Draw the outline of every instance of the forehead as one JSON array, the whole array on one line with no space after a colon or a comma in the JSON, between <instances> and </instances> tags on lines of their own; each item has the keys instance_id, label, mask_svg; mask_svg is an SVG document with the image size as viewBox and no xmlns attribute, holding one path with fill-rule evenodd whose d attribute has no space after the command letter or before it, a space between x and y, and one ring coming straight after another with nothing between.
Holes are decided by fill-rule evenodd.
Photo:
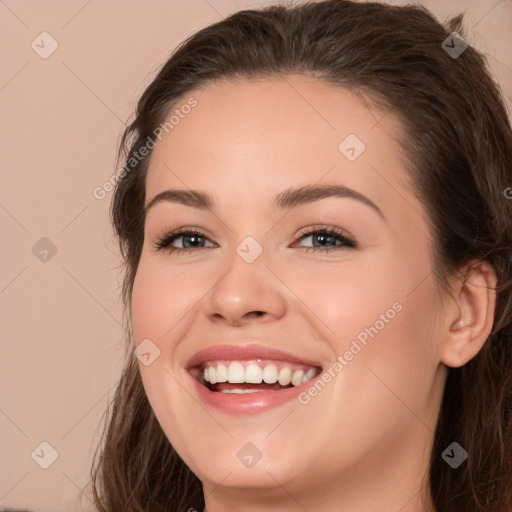
<instances>
[{"instance_id":1,"label":"forehead","mask_svg":"<svg viewBox=\"0 0 512 512\"><path fill-rule=\"evenodd\" d=\"M321 182L338 183L363 192L376 202L389 203L398 199L397 190L407 193L405 166L400 144L401 126L397 117L390 111L385 112L374 103L352 91L308 77L291 75L286 77L214 82L202 88L193 90L178 102L166 118L174 115L172 128L158 141L153 153L146 183L147 199L167 188L190 188L208 191L220 200L259 204L268 195L268 202L279 192L289 187ZM192 109L182 107L192 101L196 102Z\"/></svg>"}]
</instances>

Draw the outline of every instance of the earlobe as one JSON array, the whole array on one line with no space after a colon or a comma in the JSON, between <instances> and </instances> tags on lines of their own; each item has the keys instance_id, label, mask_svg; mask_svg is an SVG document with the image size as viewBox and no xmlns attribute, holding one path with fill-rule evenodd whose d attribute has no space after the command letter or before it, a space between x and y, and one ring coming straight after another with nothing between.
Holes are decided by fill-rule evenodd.
<instances>
[{"instance_id":1,"label":"earlobe","mask_svg":"<svg viewBox=\"0 0 512 512\"><path fill-rule=\"evenodd\" d=\"M446 318L446 330L443 341L441 361L449 367L459 367L464 365L478 353L487 339L492 329L494 318L496 299L496 293L495 289L497 281L496 274L492 266L487 261L481 261L467 266L467 278L456 282L452 289L455 306L452 314Z\"/></svg>"}]
</instances>

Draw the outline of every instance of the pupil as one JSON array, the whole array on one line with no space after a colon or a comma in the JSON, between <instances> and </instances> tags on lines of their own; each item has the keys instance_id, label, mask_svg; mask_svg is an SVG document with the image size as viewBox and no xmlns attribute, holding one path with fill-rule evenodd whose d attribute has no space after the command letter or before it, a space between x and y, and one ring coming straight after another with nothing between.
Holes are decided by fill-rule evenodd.
<instances>
[{"instance_id":1,"label":"pupil","mask_svg":"<svg viewBox=\"0 0 512 512\"><path fill-rule=\"evenodd\" d=\"M196 243L191 242L193 247L197 246L197 239L203 238L197 235L188 235L190 236L185 236L185 240L196 240Z\"/></svg>"},{"instance_id":2,"label":"pupil","mask_svg":"<svg viewBox=\"0 0 512 512\"><path fill-rule=\"evenodd\" d=\"M316 237L317 240L321 242L320 243L328 241L326 242L329 242L329 240L332 244L333 238L333 237L329 235L325 234L318 234ZM316 246L317 246L317 244L313 244Z\"/></svg>"}]
</instances>

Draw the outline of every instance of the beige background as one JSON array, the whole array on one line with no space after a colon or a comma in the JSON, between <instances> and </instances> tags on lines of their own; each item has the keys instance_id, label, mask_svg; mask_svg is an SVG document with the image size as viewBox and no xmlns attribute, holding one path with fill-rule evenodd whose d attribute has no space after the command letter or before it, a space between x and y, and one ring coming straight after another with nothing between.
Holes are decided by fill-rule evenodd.
<instances>
[{"instance_id":1,"label":"beige background","mask_svg":"<svg viewBox=\"0 0 512 512\"><path fill-rule=\"evenodd\" d=\"M2 229L0 284L1 331L0 376L0 505L27 506L35 512L93 510L88 489L83 490L82 505L77 499L87 483L94 448L99 439L102 415L116 383L123 359L119 259L108 221L109 193L103 201L93 198L92 189L103 184L114 171L114 157L118 139L139 95L177 44L188 35L238 9L268 5L270 1L200 0L103 1L97 0L65 1L0 0L1 67L0 72L0 165L1 169L0 218ZM424 0L424 4L442 18L465 8L470 42L489 55L491 68L503 87L510 109L512 94L512 2L508 0ZM40 35L45 30L58 42L58 49L45 60L30 47L33 40L43 52ZM59 454L49 469L43 469L33 460L49 460L50 450L38 448L41 442L48 442ZM57 247L57 254L44 256L44 244L35 255L32 247L45 236ZM45 38L46 52L50 47L50 40Z\"/></svg>"}]
</instances>

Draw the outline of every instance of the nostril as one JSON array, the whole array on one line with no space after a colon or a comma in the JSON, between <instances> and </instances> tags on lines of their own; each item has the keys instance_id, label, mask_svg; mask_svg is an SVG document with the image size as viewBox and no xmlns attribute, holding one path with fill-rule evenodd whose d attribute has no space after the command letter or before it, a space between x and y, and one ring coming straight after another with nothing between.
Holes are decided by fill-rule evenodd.
<instances>
[{"instance_id":1,"label":"nostril","mask_svg":"<svg viewBox=\"0 0 512 512\"><path fill-rule=\"evenodd\" d=\"M262 311L253 311L246 314L250 317L254 316L259 317L264 315L266 313Z\"/></svg>"}]
</instances>

